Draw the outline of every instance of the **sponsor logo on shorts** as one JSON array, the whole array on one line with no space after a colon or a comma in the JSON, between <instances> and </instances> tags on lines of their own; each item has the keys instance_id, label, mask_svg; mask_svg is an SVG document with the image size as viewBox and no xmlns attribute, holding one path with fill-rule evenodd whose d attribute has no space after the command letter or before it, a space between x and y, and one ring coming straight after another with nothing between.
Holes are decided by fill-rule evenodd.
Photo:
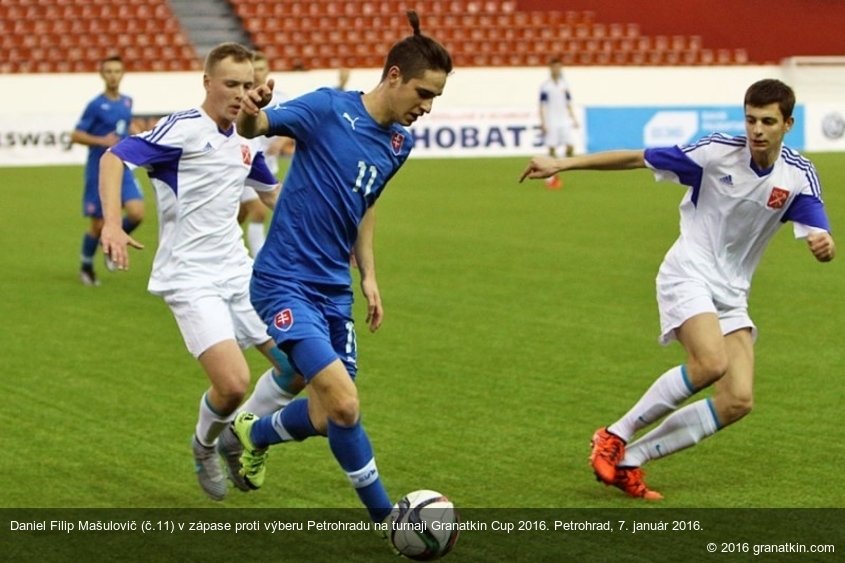
<instances>
[{"instance_id":1,"label":"sponsor logo on shorts","mask_svg":"<svg viewBox=\"0 0 845 563\"><path fill-rule=\"evenodd\" d=\"M781 209L785 204L790 193L786 190L778 187L774 187L771 192L767 204L767 206L773 209Z\"/></svg>"},{"instance_id":2,"label":"sponsor logo on shorts","mask_svg":"<svg viewBox=\"0 0 845 563\"><path fill-rule=\"evenodd\" d=\"M291 309L286 308L275 315L274 320L274 326L278 329L282 331L288 331L292 326L294 322L294 318Z\"/></svg>"}]
</instances>

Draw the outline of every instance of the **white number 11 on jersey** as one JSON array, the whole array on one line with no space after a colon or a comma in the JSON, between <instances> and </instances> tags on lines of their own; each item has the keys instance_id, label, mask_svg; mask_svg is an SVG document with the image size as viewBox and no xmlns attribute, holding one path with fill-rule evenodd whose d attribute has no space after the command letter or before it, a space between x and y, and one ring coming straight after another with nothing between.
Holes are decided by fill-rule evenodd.
<instances>
[{"instance_id":1,"label":"white number 11 on jersey","mask_svg":"<svg viewBox=\"0 0 845 563\"><path fill-rule=\"evenodd\" d=\"M353 191L360 192L363 186L364 197L368 196L371 193L372 187L376 179L378 172L377 168L373 165L368 165L363 161L358 161L359 172L355 182L355 186ZM369 170L369 178L365 187L363 185L364 178Z\"/></svg>"}]
</instances>

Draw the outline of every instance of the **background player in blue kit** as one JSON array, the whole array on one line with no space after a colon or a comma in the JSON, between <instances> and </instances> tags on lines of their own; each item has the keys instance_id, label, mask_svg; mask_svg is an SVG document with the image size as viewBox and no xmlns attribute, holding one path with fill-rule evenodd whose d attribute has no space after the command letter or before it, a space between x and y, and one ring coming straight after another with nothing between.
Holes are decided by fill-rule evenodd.
<instances>
[{"instance_id":1,"label":"background player in blue kit","mask_svg":"<svg viewBox=\"0 0 845 563\"><path fill-rule=\"evenodd\" d=\"M297 147L263 248L254 265L251 292L252 303L266 323L271 336L306 380L310 397L295 400L274 415L258 419L250 413L240 413L233 426L244 446L242 474L257 489L264 480L266 449L270 444L327 434L329 447L375 522L384 521L393 506L381 482L369 438L361 424L357 391L354 380L357 370L349 255L354 251L361 277L361 287L368 304L367 324L372 331L378 330L384 316L376 277L373 250L375 204L389 180L405 162L412 147L412 137L406 127L431 110L433 99L442 94L453 63L444 46L420 33L416 12L407 12L414 34L396 43L388 53L380 83L368 93L323 88L281 105L258 110L269 101L271 88L262 87L251 92L253 105L247 102L238 119L238 131L245 136L282 135L293 137Z\"/></svg>"},{"instance_id":2,"label":"background player in blue kit","mask_svg":"<svg viewBox=\"0 0 845 563\"><path fill-rule=\"evenodd\" d=\"M783 144L784 137L793 125L794 92L779 80L765 79L750 85L744 97L746 137L713 134L690 145L641 150L611 151L562 159L535 157L521 177L543 178L560 171L576 169L617 170L649 167L657 179L671 181L689 187L680 205L681 233L661 265L656 279L662 344L678 339L686 351L686 363L666 370L621 419L594 432L591 463L598 479L636 497L658 500L662 495L646 486L640 465L690 447L748 414L752 407L756 328L747 311L752 275L768 243L783 223L791 220L796 238L805 238L810 251L819 262L827 262L835 257L835 247L821 196L821 186L812 162ZM713 396L684 405L692 395L712 385ZM638 431L660 420L660 424L635 441L628 443Z\"/></svg>"},{"instance_id":3,"label":"background player in blue kit","mask_svg":"<svg viewBox=\"0 0 845 563\"><path fill-rule=\"evenodd\" d=\"M107 149L132 133L132 98L120 93L119 89L124 73L123 63L120 57L114 56L102 60L99 72L105 83L105 91L88 103L71 137L73 142L90 146L85 171L85 186L83 196L83 215L90 217L90 225L83 237L81 255L80 281L85 285L92 286L100 285L93 268L93 260L98 246L103 225L103 212L98 190L100 159ZM142 191L130 170L125 168L122 181L121 199L125 214L122 225L125 232L130 233L140 224L144 216L144 204ZM106 254L106 265L111 271L114 267Z\"/></svg>"}]
</instances>

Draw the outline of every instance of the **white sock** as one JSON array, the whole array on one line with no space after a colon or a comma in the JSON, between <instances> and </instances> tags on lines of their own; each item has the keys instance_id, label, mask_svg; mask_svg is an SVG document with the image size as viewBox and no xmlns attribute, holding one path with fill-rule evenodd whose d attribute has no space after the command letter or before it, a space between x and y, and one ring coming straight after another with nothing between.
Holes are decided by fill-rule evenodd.
<instances>
[{"instance_id":1,"label":"white sock","mask_svg":"<svg viewBox=\"0 0 845 563\"><path fill-rule=\"evenodd\" d=\"M615 423L608 427L608 431L620 437L627 442L633 437L636 431L659 419L666 414L674 410L684 401L691 396L694 392L686 374L686 369L684 365L674 367L662 374L649 388L631 410Z\"/></svg>"},{"instance_id":2,"label":"white sock","mask_svg":"<svg viewBox=\"0 0 845 563\"><path fill-rule=\"evenodd\" d=\"M625 457L619 465L625 467L638 467L650 460L660 458L692 446L718 431L720 427L709 399L704 399L686 406L671 414L656 428L626 447Z\"/></svg>"},{"instance_id":3,"label":"white sock","mask_svg":"<svg viewBox=\"0 0 845 563\"><path fill-rule=\"evenodd\" d=\"M207 397L207 393L204 393L200 401L198 421L196 427L196 436L199 442L206 447L210 447L214 445L219 435L222 431L234 418L234 412L226 415L221 415L215 412L208 403Z\"/></svg>"},{"instance_id":4,"label":"white sock","mask_svg":"<svg viewBox=\"0 0 845 563\"><path fill-rule=\"evenodd\" d=\"M281 409L293 399L293 395L286 391L280 388L273 377L274 369L270 368L262 375L256 383L253 392L239 410L253 413L260 416L265 416Z\"/></svg>"},{"instance_id":5,"label":"white sock","mask_svg":"<svg viewBox=\"0 0 845 563\"><path fill-rule=\"evenodd\" d=\"M264 244L266 238L264 224L250 221L247 226L246 231L247 239L250 250L253 257L256 257L258 253Z\"/></svg>"}]
</instances>

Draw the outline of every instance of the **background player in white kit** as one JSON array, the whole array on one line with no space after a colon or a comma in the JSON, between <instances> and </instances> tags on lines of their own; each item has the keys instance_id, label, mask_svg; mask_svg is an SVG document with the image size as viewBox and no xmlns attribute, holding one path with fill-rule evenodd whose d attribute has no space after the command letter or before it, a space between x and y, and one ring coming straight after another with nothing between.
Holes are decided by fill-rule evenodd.
<instances>
[{"instance_id":1,"label":"background player in white kit","mask_svg":"<svg viewBox=\"0 0 845 563\"><path fill-rule=\"evenodd\" d=\"M646 487L640 465L691 446L747 415L752 408L755 328L746 308L752 275L769 241L784 221L793 221L795 237L804 238L815 259L824 263L835 258L835 247L821 197L820 183L812 163L782 143L793 124L794 92L780 80L766 79L750 85L744 98L746 137L730 137L714 134L688 146L629 151L612 151L557 160L546 156L533 159L520 178L544 178L558 171L577 169L614 170L650 167L658 180L670 180L689 187L680 207L681 234L662 262L656 281L663 344L677 338L687 352L687 363L671 368L659 377L633 407L618 421L593 435L591 463L598 479L636 497L659 500L663 495ZM677 409L688 397L713 384L714 395ZM637 431L669 414L658 426L626 447Z\"/></svg>"},{"instance_id":2,"label":"background player in white kit","mask_svg":"<svg viewBox=\"0 0 845 563\"><path fill-rule=\"evenodd\" d=\"M563 76L561 59L553 58L550 62L550 77L542 83L540 90L539 113L541 131L550 156L554 157L559 147L565 147L565 156L569 157L574 154L575 139L573 129L579 127L571 103L572 96L568 85ZM561 180L555 175L550 175L546 181L548 187L555 189L562 187Z\"/></svg>"},{"instance_id":3,"label":"background player in white kit","mask_svg":"<svg viewBox=\"0 0 845 563\"><path fill-rule=\"evenodd\" d=\"M114 146L101 158L100 187L105 223L101 238L103 249L121 270L129 266L127 246L144 247L123 231L120 220L120 183L125 165L145 167L157 195L159 219L159 245L148 286L149 292L162 297L171 309L189 351L198 359L212 386L202 397L192 447L200 486L212 499L221 500L228 490L215 447L220 432L227 426L246 393L250 379L249 367L240 348L256 345L274 365L259 380L246 407L269 413L288 403L298 383L285 356L277 350L249 300L249 283L252 267L236 218L243 185L251 184L268 207L274 206L280 188L259 154L254 154L246 140L239 136L234 126L246 92L253 84L252 52L240 45L226 42L212 50L207 57L203 82L207 94L201 107L163 117L152 130L126 139ZM249 489L238 476L240 448L236 441L236 452L221 451L229 465L230 475L238 488Z\"/></svg>"}]
</instances>

